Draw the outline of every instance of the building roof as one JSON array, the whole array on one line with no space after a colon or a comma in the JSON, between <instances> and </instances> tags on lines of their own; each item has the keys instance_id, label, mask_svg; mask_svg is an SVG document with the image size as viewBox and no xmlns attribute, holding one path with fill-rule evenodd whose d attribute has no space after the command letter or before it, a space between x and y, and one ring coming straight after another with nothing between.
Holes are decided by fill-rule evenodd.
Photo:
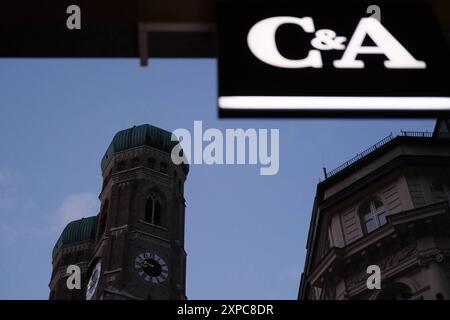
<instances>
[{"instance_id":1,"label":"building roof","mask_svg":"<svg viewBox=\"0 0 450 320\"><path fill-rule=\"evenodd\" d=\"M144 125L136 126L117 132L113 139L101 161L101 167L102 171L105 170L114 154L121 151L145 145L158 149L164 152L171 153L173 147L179 143L178 140L172 141L172 133L154 126L145 123ZM187 175L189 168L188 164L183 164L183 169Z\"/></svg>"},{"instance_id":2,"label":"building roof","mask_svg":"<svg viewBox=\"0 0 450 320\"><path fill-rule=\"evenodd\" d=\"M379 150L384 148L385 145L389 146L393 145L393 140L398 140L403 137L412 138L450 138L450 119L438 119L436 122L435 127L433 132L423 131L425 132L417 131L405 131L401 130L401 134L396 136L391 133L387 136L365 150L359 153L355 156L349 160L332 170L328 171L324 168L325 177L325 181L337 174L340 174L341 172L345 172L348 167L353 167L353 165L368 159L375 154L379 152Z\"/></svg>"},{"instance_id":3,"label":"building roof","mask_svg":"<svg viewBox=\"0 0 450 320\"><path fill-rule=\"evenodd\" d=\"M70 222L64 229L56 243L53 250L52 257L54 258L63 245L72 243L77 242L89 240L94 238L97 224L97 216L90 217L84 218Z\"/></svg>"}]
</instances>

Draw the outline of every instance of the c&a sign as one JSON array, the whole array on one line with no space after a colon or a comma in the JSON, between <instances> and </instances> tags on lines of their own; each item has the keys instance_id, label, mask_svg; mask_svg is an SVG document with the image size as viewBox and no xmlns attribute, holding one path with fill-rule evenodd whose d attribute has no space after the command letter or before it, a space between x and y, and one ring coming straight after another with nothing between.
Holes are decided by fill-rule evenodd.
<instances>
[{"instance_id":1,"label":"c&a sign","mask_svg":"<svg viewBox=\"0 0 450 320\"><path fill-rule=\"evenodd\" d=\"M430 8L418 1L346 1L342 2L312 1L308 4L303 1L242 1L224 0L219 3L219 108L221 116L305 114L323 115L338 114L371 114L375 113L408 115L412 112L433 113L450 111L450 98L446 79L449 75L450 55L441 31L435 21Z\"/></svg>"},{"instance_id":2,"label":"c&a sign","mask_svg":"<svg viewBox=\"0 0 450 320\"><path fill-rule=\"evenodd\" d=\"M361 18L346 48L347 37L337 36L335 31L328 29L315 30L313 18L309 17L300 18L288 16L279 16L265 19L254 25L249 31L247 40L250 51L260 60L270 65L281 68L322 68L323 64L320 50L345 50L341 59L333 61L335 68L364 69L364 60L357 60L357 55L370 54L377 54L386 56L384 64L386 68L409 69L426 69L426 63L422 61L417 61L399 41L375 18ZM279 27L286 24L292 24L300 26L305 32L316 34L310 45L317 50L310 50L306 58L300 59L290 59L283 56L278 49L276 41L276 33ZM367 36L376 44L372 46L362 45Z\"/></svg>"}]
</instances>

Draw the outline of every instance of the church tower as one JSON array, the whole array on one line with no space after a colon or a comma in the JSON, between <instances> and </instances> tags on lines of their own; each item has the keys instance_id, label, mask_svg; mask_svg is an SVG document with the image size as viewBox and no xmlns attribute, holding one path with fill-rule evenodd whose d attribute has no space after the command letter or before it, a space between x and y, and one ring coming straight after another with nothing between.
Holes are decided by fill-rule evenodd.
<instances>
[{"instance_id":1,"label":"church tower","mask_svg":"<svg viewBox=\"0 0 450 320\"><path fill-rule=\"evenodd\" d=\"M86 267L83 282L83 294L86 299L186 299L185 291L186 275L186 253L184 249L184 237L185 215L184 184L189 169L188 165L175 165L171 160L171 151L178 142L171 140L171 133L149 125L141 125L118 132L114 137L101 162L103 185L99 197L101 203L100 212L91 224L91 231L89 240L91 244L91 255ZM59 285L57 292L53 292L54 298L65 297L58 292L68 289ZM59 283L53 279L52 275L52 283Z\"/></svg>"}]
</instances>

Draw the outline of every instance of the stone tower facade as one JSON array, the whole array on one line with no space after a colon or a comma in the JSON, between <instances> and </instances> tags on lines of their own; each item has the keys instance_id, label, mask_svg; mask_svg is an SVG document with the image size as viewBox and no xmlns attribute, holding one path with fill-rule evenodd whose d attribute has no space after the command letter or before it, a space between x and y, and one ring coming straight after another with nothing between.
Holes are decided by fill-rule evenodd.
<instances>
[{"instance_id":1,"label":"stone tower facade","mask_svg":"<svg viewBox=\"0 0 450 320\"><path fill-rule=\"evenodd\" d=\"M178 141L171 141L171 133L149 125L143 125L118 132L115 136L102 160L103 185L99 198L101 203L99 215L92 218L91 226L85 226L85 230L72 230L75 239L61 240L60 246L55 249L53 261L54 269L51 282L51 298L60 299L80 298L95 299L186 299L185 289L186 279L186 253L184 249L185 207L184 185L188 171L188 165L174 165L171 159L171 151ZM65 285L65 269L68 263L82 263L82 288L77 296L73 296L74 290L68 290ZM81 245L86 242L83 260L77 259L68 260L64 251ZM65 229L61 238L67 237Z\"/></svg>"}]
</instances>

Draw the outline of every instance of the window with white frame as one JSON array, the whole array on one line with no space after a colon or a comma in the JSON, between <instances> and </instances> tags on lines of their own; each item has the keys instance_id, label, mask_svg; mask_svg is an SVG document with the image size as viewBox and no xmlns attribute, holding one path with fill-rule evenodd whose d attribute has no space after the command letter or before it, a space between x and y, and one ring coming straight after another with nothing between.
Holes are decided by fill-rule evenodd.
<instances>
[{"instance_id":1,"label":"window with white frame","mask_svg":"<svg viewBox=\"0 0 450 320\"><path fill-rule=\"evenodd\" d=\"M373 199L363 204L360 208L360 213L361 219L365 232L369 233L387 223L386 219L387 211L384 206L381 200L377 199Z\"/></svg>"}]
</instances>

